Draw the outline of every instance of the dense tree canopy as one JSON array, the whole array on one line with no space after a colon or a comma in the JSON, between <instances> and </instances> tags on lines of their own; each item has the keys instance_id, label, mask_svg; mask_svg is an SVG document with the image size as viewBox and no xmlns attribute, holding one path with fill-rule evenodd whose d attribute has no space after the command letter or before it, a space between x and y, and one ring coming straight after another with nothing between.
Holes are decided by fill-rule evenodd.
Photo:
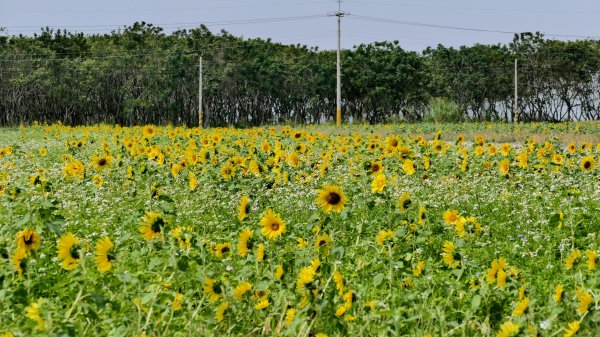
<instances>
[{"instance_id":1,"label":"dense tree canopy","mask_svg":"<svg viewBox=\"0 0 600 337\"><path fill-rule=\"evenodd\" d=\"M271 123L315 123L333 120L335 112L335 52L299 45L284 45L267 40L235 37L224 31L214 34L205 27L165 34L161 28L141 22L109 34L87 35L46 28L34 36L0 36L0 125L16 125L20 123L60 121L65 124L114 123L125 125L149 123L196 125L198 109L198 56L204 59L203 109L206 113L205 124L213 126L230 125L247 126ZM600 42L592 40L566 42L546 39L540 34L524 33L516 36L510 45L476 45L468 47L448 48L440 45L420 53L402 50L400 42L378 42L342 51L344 116L347 121L375 123L401 119L420 120L427 115L432 101L441 99L453 102L459 108L462 119L514 121L513 71L516 58L519 65L519 119L527 121L555 121L569 119L598 119L600 115Z\"/></svg>"}]
</instances>

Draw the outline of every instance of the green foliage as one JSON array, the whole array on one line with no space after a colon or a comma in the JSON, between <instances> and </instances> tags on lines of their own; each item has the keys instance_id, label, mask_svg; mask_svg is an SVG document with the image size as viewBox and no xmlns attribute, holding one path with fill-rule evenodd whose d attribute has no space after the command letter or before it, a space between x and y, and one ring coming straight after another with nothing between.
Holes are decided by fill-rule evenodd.
<instances>
[{"instance_id":1,"label":"green foliage","mask_svg":"<svg viewBox=\"0 0 600 337\"><path fill-rule=\"evenodd\" d=\"M457 123L463 121L462 111L460 109L455 103L447 99L441 98L434 98L431 103L431 106L429 110L425 115L424 120L426 121L440 123Z\"/></svg>"},{"instance_id":2,"label":"green foliage","mask_svg":"<svg viewBox=\"0 0 600 337\"><path fill-rule=\"evenodd\" d=\"M283 45L267 39L244 39L225 32L212 33L205 26L165 34L162 28L138 21L120 31L104 34L87 35L46 28L34 36L0 36L0 125L12 126L35 121L73 125L100 123L115 123L123 125L153 124L197 125L198 107L198 55L204 59L203 108L205 125L213 126L235 125L245 127L280 123L309 124L335 121L335 52L298 45ZM507 45L479 45L448 48L441 45L418 53L404 50L398 41L363 44L342 51L342 75L343 119L349 122L370 124L393 121L421 121L428 112L431 97L453 101L462 109L464 119L480 121L513 121L513 73L515 58L519 64L519 108L521 121L552 121L600 118L600 102L597 98L600 63L600 44L596 40L568 41L547 40L540 34L522 33Z\"/></svg>"}]
</instances>

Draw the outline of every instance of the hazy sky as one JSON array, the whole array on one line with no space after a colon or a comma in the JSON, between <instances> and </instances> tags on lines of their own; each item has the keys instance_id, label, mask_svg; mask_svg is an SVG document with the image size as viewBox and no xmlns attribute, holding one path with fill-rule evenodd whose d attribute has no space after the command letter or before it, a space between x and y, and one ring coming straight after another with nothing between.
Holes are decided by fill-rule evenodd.
<instances>
[{"instance_id":1,"label":"hazy sky","mask_svg":"<svg viewBox=\"0 0 600 337\"><path fill-rule=\"evenodd\" d=\"M0 0L0 27L6 27L9 34L32 34L39 31L42 26L60 27L88 33L104 33L140 20L164 27L167 33L179 28L192 28L205 22L214 33L224 29L237 36L267 38L287 44L303 44L328 49L336 48L336 19L325 15L338 9L336 0L103 0L99 1L81 0ZM342 19L342 47L349 48L356 44L387 40L399 40L403 48L420 51L429 46L434 46L439 43L449 46L471 45L475 43L508 43L512 38L510 32L539 31L563 40L589 36L597 38L600 34L600 0L517 0L487 1L475 0L348 0L342 2L342 9L351 15ZM509 32L505 33L456 30L414 25L400 24L396 21L408 21L417 23ZM255 19L274 19L261 21L247 22ZM396 22L383 22L379 19L392 20ZM559 35L577 35L572 37Z\"/></svg>"}]
</instances>

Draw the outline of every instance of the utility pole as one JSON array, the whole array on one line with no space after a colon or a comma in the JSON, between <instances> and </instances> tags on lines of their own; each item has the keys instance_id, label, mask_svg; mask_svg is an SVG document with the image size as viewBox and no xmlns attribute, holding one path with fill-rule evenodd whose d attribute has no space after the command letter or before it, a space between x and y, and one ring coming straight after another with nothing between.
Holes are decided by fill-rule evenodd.
<instances>
[{"instance_id":1,"label":"utility pole","mask_svg":"<svg viewBox=\"0 0 600 337\"><path fill-rule=\"evenodd\" d=\"M198 99L199 103L198 112L199 124L199 128L202 128L203 122L202 100L203 99L202 95L203 83L203 68L202 61L203 61L201 56L199 56L199 86Z\"/></svg>"},{"instance_id":2,"label":"utility pole","mask_svg":"<svg viewBox=\"0 0 600 337\"><path fill-rule=\"evenodd\" d=\"M338 11L333 12L328 14L328 16L337 16L337 76L337 80L336 105L336 124L338 127L341 126L342 113L341 92L341 50L340 52L341 44L341 17L349 15L349 13L341 11L341 0L338 0Z\"/></svg>"},{"instance_id":3,"label":"utility pole","mask_svg":"<svg viewBox=\"0 0 600 337\"><path fill-rule=\"evenodd\" d=\"M515 58L514 69L514 100L513 117L513 121L518 123L519 119L518 102L518 60L519 59Z\"/></svg>"}]
</instances>

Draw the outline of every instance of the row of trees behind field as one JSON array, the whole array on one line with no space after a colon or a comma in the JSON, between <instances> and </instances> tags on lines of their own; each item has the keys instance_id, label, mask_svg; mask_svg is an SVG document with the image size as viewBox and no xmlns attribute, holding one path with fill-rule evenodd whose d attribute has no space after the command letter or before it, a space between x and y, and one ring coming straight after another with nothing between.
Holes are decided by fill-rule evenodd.
<instances>
[{"instance_id":1,"label":"row of trees behind field","mask_svg":"<svg viewBox=\"0 0 600 337\"><path fill-rule=\"evenodd\" d=\"M246 126L274 123L316 123L333 120L335 116L335 51L324 51L300 45L284 45L268 40L235 37L224 31L214 34L205 27L165 34L160 27L144 23L136 24L108 34L89 35L46 29L33 36L0 36L0 125L14 125L36 121L52 123L59 121L65 124L116 123L124 125L152 123L197 125L198 115L198 57L203 57L203 107L206 125L215 126L231 125ZM478 45L451 49L440 45L420 53L403 50L399 41L363 44L342 52L344 121L376 123L398 120L427 120L456 121L463 120L512 121L517 117L514 113L514 63L518 59L519 71L518 119L524 121L547 121L600 119L600 40L566 41L547 40L540 34L524 33L516 36L509 45Z\"/></svg>"}]
</instances>

